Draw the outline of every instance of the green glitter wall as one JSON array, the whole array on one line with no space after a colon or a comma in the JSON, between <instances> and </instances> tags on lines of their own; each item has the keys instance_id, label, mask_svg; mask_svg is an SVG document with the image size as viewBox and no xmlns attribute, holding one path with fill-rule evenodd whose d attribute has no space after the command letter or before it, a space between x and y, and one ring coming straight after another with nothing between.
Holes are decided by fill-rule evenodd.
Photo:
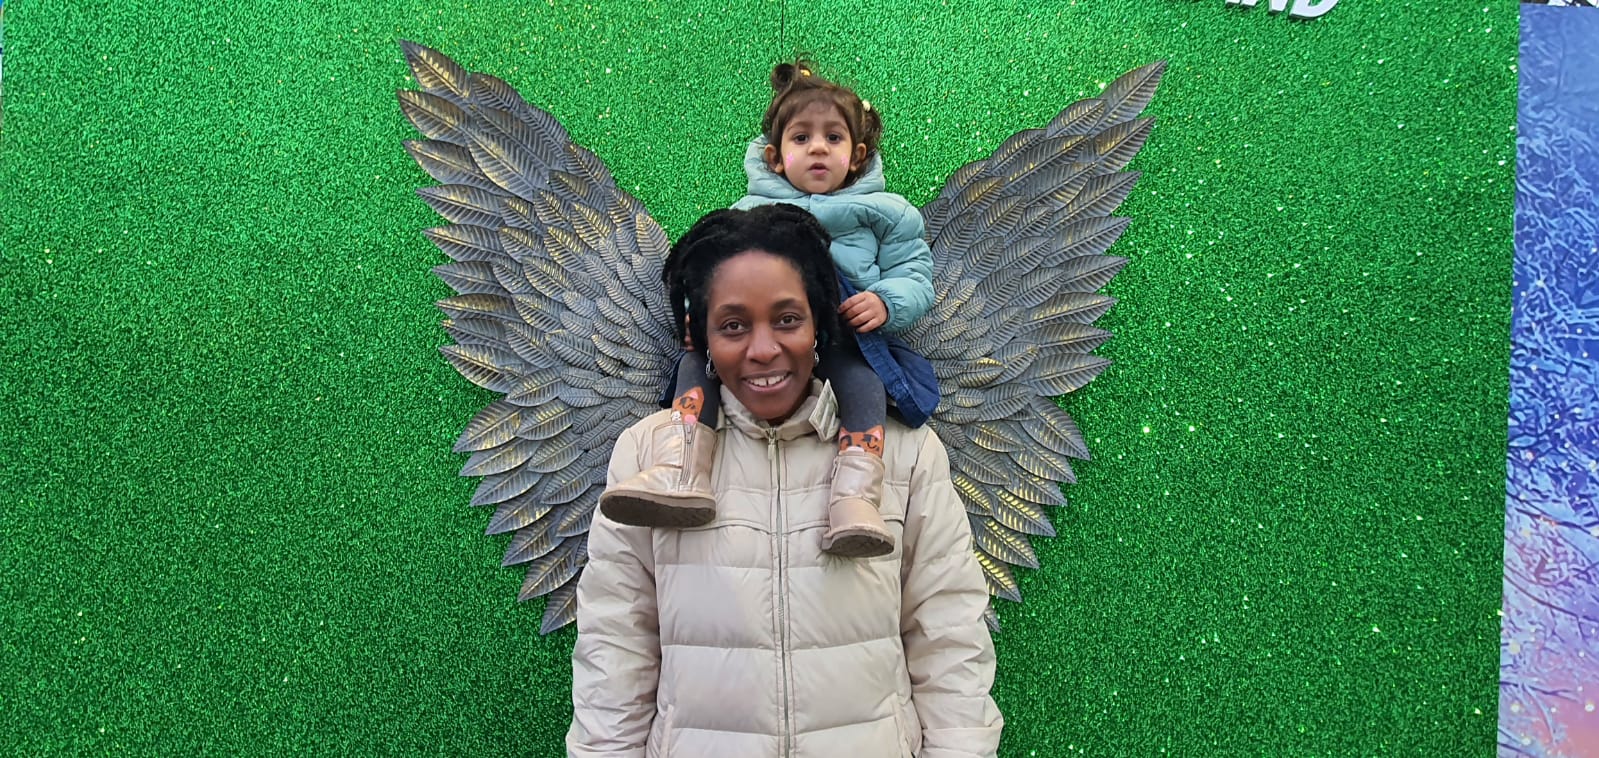
<instances>
[{"instance_id":1,"label":"green glitter wall","mask_svg":"<svg viewBox=\"0 0 1599 758\"><path fill-rule=\"evenodd\" d=\"M1508 350L1517 4L1352 0L1310 23L1208 0L918 4L803 2L776 3L363 0L343 3L12 0L6 4L5 120L0 142L0 402L0 743L12 754L557 754L569 714L569 632L538 638L538 606L513 603L521 573L497 567L504 538L487 538L450 442L489 396L458 377L434 349L447 341L431 302L450 293L428 270L444 259L417 231L437 222L411 190L428 181L399 146L410 135L392 92L409 86L395 39L412 38L509 80L599 154L674 235L742 190L739 152L760 114L769 63L799 45L882 107L890 188L925 203L948 173L1130 68L1162 57L1172 63L1150 112L1161 120L1134 166L1147 174L1121 211L1137 220L1115 250L1133 261L1111 285L1111 370L1068 402L1096 453L1055 518L1062 536L1039 543L1043 569L1022 574L1025 605L1004 605L997 698L1008 719L1003 755L1485 755L1494 750Z\"/></svg>"}]
</instances>

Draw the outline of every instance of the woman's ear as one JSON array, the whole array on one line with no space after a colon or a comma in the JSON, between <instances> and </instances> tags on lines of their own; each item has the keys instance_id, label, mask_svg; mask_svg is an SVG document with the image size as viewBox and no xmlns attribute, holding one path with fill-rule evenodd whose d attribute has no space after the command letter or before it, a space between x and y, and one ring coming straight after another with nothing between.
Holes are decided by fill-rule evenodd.
<instances>
[{"instance_id":1,"label":"woman's ear","mask_svg":"<svg viewBox=\"0 0 1599 758\"><path fill-rule=\"evenodd\" d=\"M763 154L765 160L769 168L775 173L782 175L784 171L780 158L780 153L775 145L769 144L764 147Z\"/></svg>"},{"instance_id":2,"label":"woman's ear","mask_svg":"<svg viewBox=\"0 0 1599 758\"><path fill-rule=\"evenodd\" d=\"M863 143L856 143L854 147L850 171L859 171L865 163L867 156L867 146Z\"/></svg>"}]
</instances>

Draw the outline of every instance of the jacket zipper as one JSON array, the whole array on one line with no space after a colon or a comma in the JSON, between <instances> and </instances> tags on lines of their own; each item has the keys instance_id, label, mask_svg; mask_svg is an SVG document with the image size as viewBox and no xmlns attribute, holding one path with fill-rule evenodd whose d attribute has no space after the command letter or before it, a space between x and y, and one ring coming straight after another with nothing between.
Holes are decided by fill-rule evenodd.
<instances>
[{"instance_id":1,"label":"jacket zipper","mask_svg":"<svg viewBox=\"0 0 1599 758\"><path fill-rule=\"evenodd\" d=\"M765 430L771 480L774 484L772 502L773 508L776 569L778 625L778 651L780 662L780 708L781 724L780 728L781 756L791 756L791 738L789 672L790 668L788 630L786 615L786 575L784 571L786 552L785 519L782 506L783 484L778 449L777 429Z\"/></svg>"}]
</instances>

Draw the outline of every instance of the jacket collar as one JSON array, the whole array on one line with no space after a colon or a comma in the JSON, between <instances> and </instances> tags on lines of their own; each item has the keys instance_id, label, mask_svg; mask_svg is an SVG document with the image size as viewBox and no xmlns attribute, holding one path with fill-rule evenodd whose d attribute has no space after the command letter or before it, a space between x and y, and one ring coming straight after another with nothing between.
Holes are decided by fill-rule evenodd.
<instances>
[{"instance_id":1,"label":"jacket collar","mask_svg":"<svg viewBox=\"0 0 1599 758\"><path fill-rule=\"evenodd\" d=\"M744 166L748 179L747 194L774 199L796 199L809 196L792 185L782 176L772 171L765 161L764 149L769 142L762 136L754 139L747 147ZM861 195L884 191L886 186L880 155L872 155L864 170L855 182L830 194L835 195Z\"/></svg>"},{"instance_id":2,"label":"jacket collar","mask_svg":"<svg viewBox=\"0 0 1599 758\"><path fill-rule=\"evenodd\" d=\"M789 418L776 427L776 439L788 442L814 432L823 442L835 441L839 427L836 399L830 384L813 378L809 395ZM775 428L766 422L754 417L745 409L724 385L721 389L723 419L718 428L733 428L752 438L766 438L767 431Z\"/></svg>"}]
</instances>

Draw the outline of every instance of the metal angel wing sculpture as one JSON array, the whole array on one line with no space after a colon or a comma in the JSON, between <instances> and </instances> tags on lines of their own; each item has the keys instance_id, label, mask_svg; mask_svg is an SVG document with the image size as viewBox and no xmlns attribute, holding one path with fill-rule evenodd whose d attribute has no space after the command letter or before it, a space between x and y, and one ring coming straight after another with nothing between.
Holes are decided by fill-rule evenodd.
<instances>
[{"instance_id":1,"label":"metal angel wing sculpture","mask_svg":"<svg viewBox=\"0 0 1599 758\"><path fill-rule=\"evenodd\" d=\"M670 242L639 201L619 188L600 159L574 142L562 126L497 77L467 71L436 50L407 42L401 44L420 89L397 92L404 114L427 139L407 141L406 149L439 184L418 192L448 223L424 232L453 262L433 269L457 294L439 302L452 343L440 349L466 379L501 396L470 421L454 448L471 455L460 474L483 478L470 503L495 508L487 533L512 533L502 565L529 565L519 599L548 596L540 632L546 634L574 621L577 578L586 562L586 541L614 442L624 429L654 412L677 354L660 273ZM967 507L978 560L993 596L1021 602L1013 566L1039 567L1030 537L1055 535L1046 508L1065 504L1060 484L1076 481L1069 460L1090 457L1078 427L1053 399L1086 385L1110 363L1092 352L1111 335L1091 324L1115 303L1099 291L1127 262L1105 254L1129 222L1112 215L1140 175L1123 169L1143 145L1153 120L1138 117L1153 95L1166 64L1159 62L1128 72L1095 97L1071 104L1044 128L1016 133L987 158L961 167L923 212L934 261L936 304L902 339L931 360L942 387L942 401L929 423L949 449L953 480ZM990 605L987 622L997 630L997 616Z\"/></svg>"}]
</instances>

